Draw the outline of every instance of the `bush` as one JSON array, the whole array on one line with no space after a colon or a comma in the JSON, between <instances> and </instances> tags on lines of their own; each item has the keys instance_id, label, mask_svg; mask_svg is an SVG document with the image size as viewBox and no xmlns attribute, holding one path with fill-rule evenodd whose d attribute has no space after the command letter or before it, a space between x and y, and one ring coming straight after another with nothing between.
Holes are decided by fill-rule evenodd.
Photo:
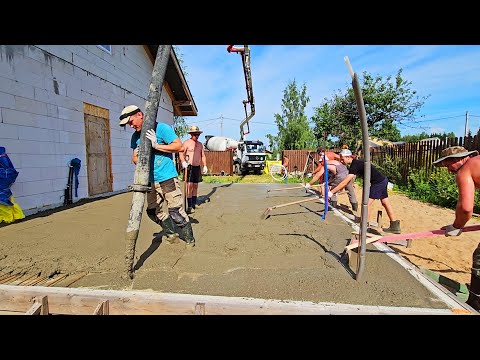
<instances>
[{"instance_id":1,"label":"bush","mask_svg":"<svg viewBox=\"0 0 480 360\"><path fill-rule=\"evenodd\" d=\"M457 185L455 179L455 175L448 172L446 168L442 167L440 168L434 168L430 174L427 174L426 169L415 169L410 171L408 177L408 184L405 190L407 194L410 198L434 204L453 209L455 210L459 194ZM475 194L474 207L474 212L478 212L480 209L480 195L477 191Z\"/></svg>"}]
</instances>

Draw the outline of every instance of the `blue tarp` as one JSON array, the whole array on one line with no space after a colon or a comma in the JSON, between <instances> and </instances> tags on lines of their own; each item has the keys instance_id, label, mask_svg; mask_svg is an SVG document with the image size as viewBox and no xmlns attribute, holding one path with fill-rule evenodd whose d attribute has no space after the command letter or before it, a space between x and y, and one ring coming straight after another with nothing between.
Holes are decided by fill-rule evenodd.
<instances>
[{"instance_id":1,"label":"blue tarp","mask_svg":"<svg viewBox=\"0 0 480 360\"><path fill-rule=\"evenodd\" d=\"M5 147L0 147L0 204L11 206L15 205L9 200L12 195L10 188L15 181L19 173L16 170L13 164L8 156L5 151Z\"/></svg>"},{"instance_id":2,"label":"blue tarp","mask_svg":"<svg viewBox=\"0 0 480 360\"><path fill-rule=\"evenodd\" d=\"M10 200L10 196L12 196L12 192L10 188L17 178L19 172L15 168L12 162L5 151L4 147L0 145L0 204L9 206L13 206L13 204Z\"/></svg>"}]
</instances>

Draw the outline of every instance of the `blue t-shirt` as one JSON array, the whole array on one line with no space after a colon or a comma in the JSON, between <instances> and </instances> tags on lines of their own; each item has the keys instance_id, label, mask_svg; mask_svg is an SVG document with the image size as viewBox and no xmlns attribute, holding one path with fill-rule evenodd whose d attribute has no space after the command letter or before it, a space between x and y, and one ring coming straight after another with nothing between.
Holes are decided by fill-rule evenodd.
<instances>
[{"instance_id":1,"label":"blue t-shirt","mask_svg":"<svg viewBox=\"0 0 480 360\"><path fill-rule=\"evenodd\" d=\"M150 177L149 181L162 182L178 176L175 165L173 161L173 154L151 149L155 155L151 157L150 170ZM156 135L158 144L163 144L167 145L173 142L178 137L175 133L172 127L164 123L155 123ZM136 149L140 143L140 136L141 132L133 132L131 139L131 148Z\"/></svg>"}]
</instances>

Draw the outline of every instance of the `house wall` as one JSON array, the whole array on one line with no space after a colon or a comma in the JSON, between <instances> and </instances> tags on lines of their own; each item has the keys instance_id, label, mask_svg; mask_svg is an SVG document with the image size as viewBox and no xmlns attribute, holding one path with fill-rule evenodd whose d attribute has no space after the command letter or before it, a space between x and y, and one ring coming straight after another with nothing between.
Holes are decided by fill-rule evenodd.
<instances>
[{"instance_id":1,"label":"house wall","mask_svg":"<svg viewBox=\"0 0 480 360\"><path fill-rule=\"evenodd\" d=\"M4 146L19 174L11 189L15 199L26 214L63 204L63 196L67 183L69 161L77 156L82 162L79 177L78 197L74 201L88 196L84 118L84 102L107 109L109 113L113 182L113 192L122 191L133 182L134 166L131 161L130 139L133 129L118 126L118 118L123 107L132 104L144 108L152 73L153 66L142 45L112 45L112 55L93 45L0 45L0 146ZM172 101L164 89L159 106L157 121L173 124L173 110Z\"/></svg>"}]
</instances>

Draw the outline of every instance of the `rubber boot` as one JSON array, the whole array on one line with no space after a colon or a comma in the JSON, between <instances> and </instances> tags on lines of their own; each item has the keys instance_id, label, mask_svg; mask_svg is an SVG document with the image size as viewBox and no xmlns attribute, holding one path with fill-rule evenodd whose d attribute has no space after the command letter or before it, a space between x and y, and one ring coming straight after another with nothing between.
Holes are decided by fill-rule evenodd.
<instances>
[{"instance_id":1,"label":"rubber boot","mask_svg":"<svg viewBox=\"0 0 480 360\"><path fill-rule=\"evenodd\" d=\"M333 207L336 207L337 205L337 201L330 200L330 204L328 205L330 205L328 209L328 211L333 211Z\"/></svg>"},{"instance_id":2,"label":"rubber boot","mask_svg":"<svg viewBox=\"0 0 480 360\"><path fill-rule=\"evenodd\" d=\"M396 234L400 234L401 233L400 224L400 220L396 220L394 221L390 221L390 227L388 228L384 228L383 230L384 232L388 232Z\"/></svg>"},{"instance_id":3,"label":"rubber boot","mask_svg":"<svg viewBox=\"0 0 480 360\"><path fill-rule=\"evenodd\" d=\"M171 217L168 217L160 223L164 231L164 236L162 237L162 241L166 241L171 244L174 243L178 242L179 238L179 234L175 231L175 225Z\"/></svg>"},{"instance_id":4,"label":"rubber boot","mask_svg":"<svg viewBox=\"0 0 480 360\"><path fill-rule=\"evenodd\" d=\"M357 211L358 209L358 203L351 203L352 209L353 211Z\"/></svg>"},{"instance_id":5,"label":"rubber boot","mask_svg":"<svg viewBox=\"0 0 480 360\"><path fill-rule=\"evenodd\" d=\"M186 243L187 247L194 247L195 245L195 239L193 235L193 230L190 222L189 222L182 228L183 232L183 239Z\"/></svg>"},{"instance_id":6,"label":"rubber boot","mask_svg":"<svg viewBox=\"0 0 480 360\"><path fill-rule=\"evenodd\" d=\"M473 254L472 268L471 273L471 277L469 289L469 296L466 303L476 310L480 312L480 244L479 244Z\"/></svg>"}]
</instances>

